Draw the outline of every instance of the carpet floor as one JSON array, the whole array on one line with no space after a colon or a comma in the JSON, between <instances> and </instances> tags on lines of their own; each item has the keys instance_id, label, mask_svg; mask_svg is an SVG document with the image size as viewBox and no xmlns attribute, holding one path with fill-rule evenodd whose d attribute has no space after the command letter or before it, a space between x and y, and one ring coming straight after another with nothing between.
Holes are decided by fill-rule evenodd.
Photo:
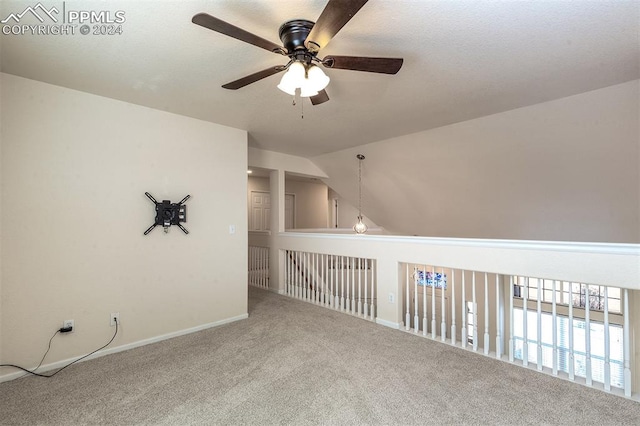
<instances>
[{"instance_id":1,"label":"carpet floor","mask_svg":"<svg viewBox=\"0 0 640 426\"><path fill-rule=\"evenodd\" d=\"M394 330L324 308L250 287L248 319L74 365L51 379L29 377L0 384L0 424L5 425L242 425L303 425L310 424L343 425L380 424L388 425L445 424L509 425L516 424L640 425L640 403L552 377L444 344Z\"/></svg>"}]
</instances>

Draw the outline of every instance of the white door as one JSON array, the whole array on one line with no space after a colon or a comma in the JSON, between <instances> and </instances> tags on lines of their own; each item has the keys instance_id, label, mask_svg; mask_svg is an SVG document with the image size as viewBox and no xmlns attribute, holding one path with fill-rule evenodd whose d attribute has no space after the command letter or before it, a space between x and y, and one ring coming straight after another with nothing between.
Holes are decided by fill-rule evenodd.
<instances>
[{"instance_id":1,"label":"white door","mask_svg":"<svg viewBox=\"0 0 640 426\"><path fill-rule=\"evenodd\" d=\"M262 231L269 230L270 222L270 195L268 192L252 191L251 194L251 209L249 217L249 230L258 231Z\"/></svg>"},{"instance_id":2,"label":"white door","mask_svg":"<svg viewBox=\"0 0 640 426\"><path fill-rule=\"evenodd\" d=\"M256 191L251 191L251 204L249 218L249 230L256 231L261 231L270 230L270 195L268 192ZM285 229L291 229L295 227L295 194L285 194Z\"/></svg>"}]
</instances>

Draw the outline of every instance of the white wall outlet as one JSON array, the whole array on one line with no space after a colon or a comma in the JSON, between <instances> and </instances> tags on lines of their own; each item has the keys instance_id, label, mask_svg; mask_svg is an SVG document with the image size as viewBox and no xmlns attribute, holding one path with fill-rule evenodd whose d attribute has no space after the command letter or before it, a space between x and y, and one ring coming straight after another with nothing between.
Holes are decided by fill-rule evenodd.
<instances>
[{"instance_id":1,"label":"white wall outlet","mask_svg":"<svg viewBox=\"0 0 640 426\"><path fill-rule=\"evenodd\" d=\"M229 225L229 234L235 234L236 230L236 226L234 225Z\"/></svg>"},{"instance_id":2,"label":"white wall outlet","mask_svg":"<svg viewBox=\"0 0 640 426\"><path fill-rule=\"evenodd\" d=\"M389 303L395 303L395 294L393 293L389 293L388 298Z\"/></svg>"},{"instance_id":3,"label":"white wall outlet","mask_svg":"<svg viewBox=\"0 0 640 426\"><path fill-rule=\"evenodd\" d=\"M75 329L74 320L66 320L64 321L63 322L63 328L66 328L71 327L71 331L72 333Z\"/></svg>"},{"instance_id":4,"label":"white wall outlet","mask_svg":"<svg viewBox=\"0 0 640 426\"><path fill-rule=\"evenodd\" d=\"M119 326L120 324L120 320L119 313L117 312L110 314L110 326L116 326L116 320Z\"/></svg>"}]
</instances>

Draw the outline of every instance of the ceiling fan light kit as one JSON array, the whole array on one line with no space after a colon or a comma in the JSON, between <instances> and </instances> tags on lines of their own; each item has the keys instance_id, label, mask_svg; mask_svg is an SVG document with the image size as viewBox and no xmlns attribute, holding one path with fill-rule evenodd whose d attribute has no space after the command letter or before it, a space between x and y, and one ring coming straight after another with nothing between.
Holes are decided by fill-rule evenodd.
<instances>
[{"instance_id":1,"label":"ceiling fan light kit","mask_svg":"<svg viewBox=\"0 0 640 426\"><path fill-rule=\"evenodd\" d=\"M280 83L277 87L284 92L295 97L296 90L300 88L300 97L306 97L315 96L328 85L330 78L318 67L312 64L306 66L300 61L294 61L289 67L287 71L283 76Z\"/></svg>"},{"instance_id":2,"label":"ceiling fan light kit","mask_svg":"<svg viewBox=\"0 0 640 426\"><path fill-rule=\"evenodd\" d=\"M366 4L368 0L329 0L316 23L302 19L289 20L280 26L279 34L283 47L205 13L193 15L192 22L203 27L289 58L289 62L285 65L274 66L223 85L225 89L236 90L270 76L286 70L277 87L285 93L295 96L298 89L300 97L309 97L314 106L330 100L325 89L331 80L322 70L319 65L332 69L339 69L388 74L397 74L403 63L403 58L387 58L344 56L328 56L322 59L317 57L318 53L359 10Z\"/></svg>"}]
</instances>

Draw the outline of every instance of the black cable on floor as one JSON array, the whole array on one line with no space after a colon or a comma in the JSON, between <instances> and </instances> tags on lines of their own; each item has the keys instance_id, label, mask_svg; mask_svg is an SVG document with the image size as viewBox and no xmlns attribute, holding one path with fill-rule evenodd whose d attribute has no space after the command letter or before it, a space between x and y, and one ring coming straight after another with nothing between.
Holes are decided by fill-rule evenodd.
<instances>
[{"instance_id":1,"label":"black cable on floor","mask_svg":"<svg viewBox=\"0 0 640 426\"><path fill-rule=\"evenodd\" d=\"M56 331L49 341L49 348L43 357L39 365L33 370L29 370L23 367L17 365L11 364L0 364L0 367L11 367L19 369L24 371L35 376L47 378L51 378L66 368L95 353L107 347L114 340L117 335L118 331L118 322L119 321L115 320L116 329L114 334L108 343L101 347L77 359L62 367L53 373L49 375L42 374L34 372L40 367L45 357L49 350L51 345L51 341L57 334L60 330Z\"/></svg>"}]
</instances>

